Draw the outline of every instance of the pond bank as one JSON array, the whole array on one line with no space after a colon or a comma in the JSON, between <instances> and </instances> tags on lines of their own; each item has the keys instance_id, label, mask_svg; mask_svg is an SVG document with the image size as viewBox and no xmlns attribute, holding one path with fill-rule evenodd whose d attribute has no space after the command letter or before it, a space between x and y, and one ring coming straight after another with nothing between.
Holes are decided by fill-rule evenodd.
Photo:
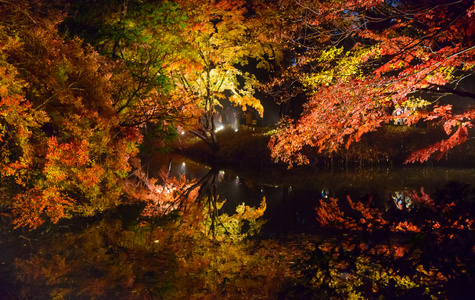
<instances>
[{"instance_id":1,"label":"pond bank","mask_svg":"<svg viewBox=\"0 0 475 300\"><path fill-rule=\"evenodd\" d=\"M363 136L360 142L352 144L348 150L344 149L330 155L317 154L314 149L304 149L303 153L309 157L311 164L304 166L297 166L293 168L316 170L324 168L346 169L403 166L410 153L428 146L437 141L447 137L442 131L435 128L424 128L386 125L377 131ZM266 169L286 170L288 165L281 163L275 163L270 156L270 151L267 146L271 135L276 131L272 128L241 126L237 132L232 128L226 128L217 133L220 148L216 156L212 154L208 146L197 138L189 135L181 135L174 144L174 152L205 164L232 168L237 170ZM469 139L466 143L451 150L438 162L434 157L422 164L418 163L413 165L455 167L475 167L475 140Z\"/></svg>"},{"instance_id":2,"label":"pond bank","mask_svg":"<svg viewBox=\"0 0 475 300\"><path fill-rule=\"evenodd\" d=\"M448 137L442 132L434 128L405 127L387 125L376 131L363 136L360 142L352 144L349 149L343 149L331 155L317 154L314 149L304 149L303 153L309 157L311 164L303 166L294 166L294 168L315 170L322 169L346 169L384 167L403 166L410 153L428 146L439 140ZM207 145L197 138L189 135L181 135L174 144L174 152L205 164L231 168L239 170L260 169L266 169L287 170L287 165L281 162L275 163L270 156L270 151L267 146L271 135L276 131L272 128L241 126L238 132L231 128L224 129L217 133L220 149L214 156ZM466 143L449 151L439 162L433 157L424 163L417 163L413 165L455 167L475 167L475 140L469 139Z\"/></svg>"}]
</instances>

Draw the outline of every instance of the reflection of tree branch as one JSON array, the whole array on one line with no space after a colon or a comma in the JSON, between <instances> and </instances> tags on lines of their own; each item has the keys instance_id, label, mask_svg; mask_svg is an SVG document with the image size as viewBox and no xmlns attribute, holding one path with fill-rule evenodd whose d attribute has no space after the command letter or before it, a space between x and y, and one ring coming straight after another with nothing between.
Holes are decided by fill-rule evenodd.
<instances>
[{"instance_id":1,"label":"reflection of tree branch","mask_svg":"<svg viewBox=\"0 0 475 300\"><path fill-rule=\"evenodd\" d=\"M193 191L199 187L197 201L201 202L206 201L207 202L203 204L208 206L208 211L211 222L209 233L213 233L213 238L215 238L216 230L217 226L220 225L224 228L225 231L228 235L229 232L226 227L219 219L218 199L217 184L217 177L219 173L219 169L212 168L206 175L197 182L188 188L185 192L186 197Z\"/></svg>"},{"instance_id":2,"label":"reflection of tree branch","mask_svg":"<svg viewBox=\"0 0 475 300\"><path fill-rule=\"evenodd\" d=\"M312 285L338 298L345 294L335 289L335 285L361 292L367 299L389 292L401 298L409 293L413 295L431 293L431 294L450 295L453 283L466 278L466 269L473 269L473 243L472 233L473 215L471 210L464 208L471 207L468 184L450 184L438 192L437 198L433 199L421 189L421 194L412 192L413 201L418 204L417 213L412 215L407 214L403 215L389 212L382 213L380 209L370 207L354 202L348 196L347 200L352 210L340 210L340 205L336 199L321 201L317 214L325 230L330 230L316 246L312 256L306 263L308 267L302 272L312 281ZM382 278L389 278L397 283L404 278L413 286L387 284L388 280L378 281ZM382 285L372 291L365 291L365 284L373 285L379 281Z\"/></svg>"}]
</instances>

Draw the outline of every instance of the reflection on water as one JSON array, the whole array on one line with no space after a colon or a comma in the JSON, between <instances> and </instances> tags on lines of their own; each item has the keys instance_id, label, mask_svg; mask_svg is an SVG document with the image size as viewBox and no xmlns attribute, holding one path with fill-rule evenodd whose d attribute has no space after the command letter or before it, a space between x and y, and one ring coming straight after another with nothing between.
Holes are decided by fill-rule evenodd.
<instances>
[{"instance_id":1,"label":"reflection on water","mask_svg":"<svg viewBox=\"0 0 475 300\"><path fill-rule=\"evenodd\" d=\"M465 183L470 184L475 182L475 169L459 169L409 166L404 168L357 170L334 172L327 170L308 172L265 172L237 173L230 170L219 170L216 179L216 183L219 199L227 199L222 211L229 213L233 212L236 206L243 202L251 206L258 206L264 196L268 205L266 216L271 220L264 228L265 232L279 233L286 231L309 232L317 225L314 214L315 204L319 199L330 197L344 199L349 195L354 199L386 211L398 210L408 212L414 207L411 197L412 193L420 193L422 186L425 193L432 195L449 183ZM169 166L172 174L176 176L183 174L189 179L206 177L211 168L179 156L171 156L153 163L151 169L157 170L163 165ZM452 191L454 197L460 196L456 191Z\"/></svg>"},{"instance_id":2,"label":"reflection on water","mask_svg":"<svg viewBox=\"0 0 475 300\"><path fill-rule=\"evenodd\" d=\"M317 208L317 216L322 227L333 232L334 238L316 244L315 255L308 260L304 272L312 279L305 282L303 290L314 289L336 298L361 295L365 298L373 299L385 295L395 299L472 299L475 295L471 287L474 282L475 253L474 232L474 194L465 184L449 183L432 196L426 193L422 187L418 193L396 192L396 211L386 211L373 207L367 203L353 201L351 198L322 200ZM410 209L400 203L412 203Z\"/></svg>"},{"instance_id":3,"label":"reflection on water","mask_svg":"<svg viewBox=\"0 0 475 300\"><path fill-rule=\"evenodd\" d=\"M397 209L410 211L413 207L413 202L408 191L404 190L400 191L396 191L392 193L391 197L394 201L394 203Z\"/></svg>"},{"instance_id":4,"label":"reflection on water","mask_svg":"<svg viewBox=\"0 0 475 300\"><path fill-rule=\"evenodd\" d=\"M155 177L162 166L175 175L183 174L196 181L194 186L203 199L184 210L161 218L143 218L140 206L126 206L109 215L87 219L74 220L52 227L45 227L33 232L18 230L6 232L12 228L5 225L0 237L0 299L378 299L474 299L475 257L475 241L474 170L408 168L396 170L371 170L348 172L278 173L236 173L230 170L211 169L179 157L157 161L149 166L148 172ZM264 213L267 222L257 236L263 221L260 217Z\"/></svg>"}]
</instances>

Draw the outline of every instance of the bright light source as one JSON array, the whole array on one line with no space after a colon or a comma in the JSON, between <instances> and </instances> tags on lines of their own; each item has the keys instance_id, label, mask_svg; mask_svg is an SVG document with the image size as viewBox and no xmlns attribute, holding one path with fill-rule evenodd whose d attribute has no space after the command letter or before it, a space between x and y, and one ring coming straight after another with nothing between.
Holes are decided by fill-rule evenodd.
<instances>
[{"instance_id":1,"label":"bright light source","mask_svg":"<svg viewBox=\"0 0 475 300\"><path fill-rule=\"evenodd\" d=\"M180 132L182 136L183 135L186 133L183 131Z\"/></svg>"},{"instance_id":2,"label":"bright light source","mask_svg":"<svg viewBox=\"0 0 475 300\"><path fill-rule=\"evenodd\" d=\"M220 125L216 127L215 132L217 132L225 128L223 127L225 126Z\"/></svg>"}]
</instances>

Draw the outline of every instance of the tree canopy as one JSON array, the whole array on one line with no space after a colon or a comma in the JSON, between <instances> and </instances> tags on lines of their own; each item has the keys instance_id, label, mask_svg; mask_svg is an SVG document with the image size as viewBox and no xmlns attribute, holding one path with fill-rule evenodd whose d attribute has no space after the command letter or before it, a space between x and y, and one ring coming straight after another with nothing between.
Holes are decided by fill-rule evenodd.
<instances>
[{"instance_id":1,"label":"tree canopy","mask_svg":"<svg viewBox=\"0 0 475 300\"><path fill-rule=\"evenodd\" d=\"M12 208L16 225L35 228L48 219L54 222L75 213L89 215L116 206L120 201L119 179L125 177L130 169L128 158L136 154L141 137L137 128L120 126L120 117L113 105L111 74L103 58L89 46L84 47L79 39L64 41L57 29L62 20L61 13L51 13L48 17L40 16L41 8L24 1L14 3L2 2L0 8L2 33L0 54L1 102L1 167L3 202Z\"/></svg>"},{"instance_id":2,"label":"tree canopy","mask_svg":"<svg viewBox=\"0 0 475 300\"><path fill-rule=\"evenodd\" d=\"M270 61L280 60L279 52L273 50L270 42L265 42L263 35L263 28L258 28L262 23L261 19L256 16L250 15L245 1L177 1L182 11L187 17L183 27L178 31L167 32L176 38L174 46L175 52L171 55L171 59L166 65L166 69L172 81L175 85L174 97L179 98L191 99L197 106L199 117L199 124L185 124L190 130L213 148L217 146L216 136L214 135L215 127L213 118L216 112L215 107L222 106L222 100L227 99L234 105L244 110L248 107L255 109L262 115L265 110L258 99L254 97L255 88L258 82L256 77L243 69L252 60L257 61L257 67L270 70L271 66Z\"/></svg>"},{"instance_id":3,"label":"tree canopy","mask_svg":"<svg viewBox=\"0 0 475 300\"><path fill-rule=\"evenodd\" d=\"M280 1L289 6L293 4L294 10L289 10L288 18L292 28L284 39L293 56L289 67L285 69L276 84L292 80L298 81L309 99L298 121L286 120L271 141L272 157L288 163L306 163L309 159L300 153L305 146L315 147L318 152L327 151L331 153L360 139L363 134L372 131L390 121L403 118L407 125L428 121L441 123L449 137L410 156L407 162L424 161L433 153L439 152L438 158L449 149L466 141L474 112L469 106L457 111L453 109L453 103L444 102L444 96L452 94L475 99L475 95L460 88L458 84L473 73L475 48L474 41L474 1L338 1L326 2L304 1Z\"/></svg>"}]
</instances>

